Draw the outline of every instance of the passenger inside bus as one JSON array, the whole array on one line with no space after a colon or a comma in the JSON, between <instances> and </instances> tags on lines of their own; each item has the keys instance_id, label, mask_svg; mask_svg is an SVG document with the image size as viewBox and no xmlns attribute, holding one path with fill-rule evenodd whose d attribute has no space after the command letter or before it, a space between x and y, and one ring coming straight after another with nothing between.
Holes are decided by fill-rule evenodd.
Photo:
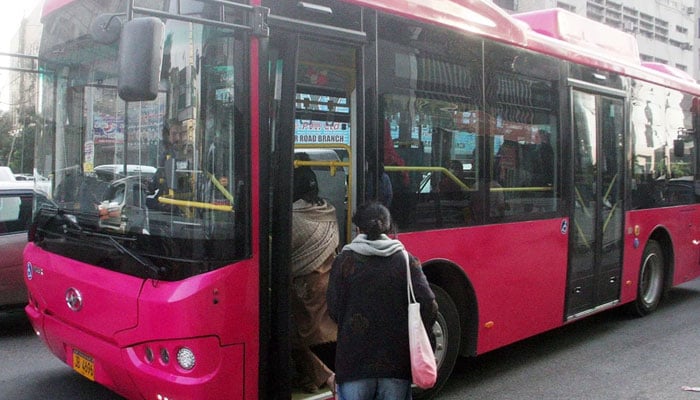
<instances>
[{"instance_id":1,"label":"passenger inside bus","mask_svg":"<svg viewBox=\"0 0 700 400\"><path fill-rule=\"evenodd\" d=\"M464 193L463 189L458 182L457 182L451 177L444 174L443 175L438 186L441 197L445 199L458 200L464 198ZM464 180L464 169L461 161L457 160L452 160L449 165L449 169L453 176L463 182Z\"/></svg>"},{"instance_id":2,"label":"passenger inside bus","mask_svg":"<svg viewBox=\"0 0 700 400\"><path fill-rule=\"evenodd\" d=\"M489 184L486 193L484 190L472 192L470 198L471 211L472 215L467 217L468 223L473 224L479 221L480 216L488 215L490 221L495 222L500 221L504 216L509 207L505 199L503 188L497 181L493 180Z\"/></svg>"},{"instance_id":3,"label":"passenger inside bus","mask_svg":"<svg viewBox=\"0 0 700 400\"><path fill-rule=\"evenodd\" d=\"M325 385L334 392L335 388L335 375L328 365L332 365L334 357L334 348L337 337L337 325L330 318L327 307L326 297L329 275L339 242L339 232L335 208L327 201L319 197L318 181L312 169L306 165L295 169L294 178L291 271L291 305L293 329L292 334L292 360L294 364L297 386L304 391L311 393L315 392Z\"/></svg>"},{"instance_id":4,"label":"passenger inside bus","mask_svg":"<svg viewBox=\"0 0 700 400\"><path fill-rule=\"evenodd\" d=\"M159 150L158 151L158 159L157 170L152 179L152 185L150 189L158 195L162 195L167 193L166 176L165 167L166 169L167 160L177 158L177 139L175 123L167 123L163 125L162 133L162 137Z\"/></svg>"}]
</instances>

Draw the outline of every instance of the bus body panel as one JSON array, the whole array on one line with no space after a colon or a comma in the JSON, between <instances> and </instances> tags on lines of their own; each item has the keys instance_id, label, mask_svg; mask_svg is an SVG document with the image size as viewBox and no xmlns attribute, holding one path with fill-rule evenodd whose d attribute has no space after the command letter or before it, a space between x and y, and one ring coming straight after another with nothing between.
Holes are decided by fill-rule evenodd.
<instances>
[{"instance_id":1,"label":"bus body panel","mask_svg":"<svg viewBox=\"0 0 700 400\"><path fill-rule=\"evenodd\" d=\"M31 242L25 249L24 259L31 261L26 265L25 280L28 288L33 294L36 306L42 313L49 314L54 318L103 338L113 338L117 332L136 326L138 319L138 297L144 280L82 263L74 260L44 251ZM68 303L70 296L80 296L71 307Z\"/></svg>"},{"instance_id":2,"label":"bus body panel","mask_svg":"<svg viewBox=\"0 0 700 400\"><path fill-rule=\"evenodd\" d=\"M562 325L567 271L568 232L565 228L569 221L564 218L555 218L550 220L532 221L427 232L401 233L400 239L411 253L418 257L425 264L437 258L450 260L462 268L475 289L479 314L477 354L480 354ZM439 243L440 245L426 246L425 243Z\"/></svg>"},{"instance_id":3,"label":"bus body panel","mask_svg":"<svg viewBox=\"0 0 700 400\"><path fill-rule=\"evenodd\" d=\"M94 362L94 380L124 397L131 399L144 398L142 399L169 398L212 399L231 398L243 399L245 364L245 345L220 346L216 338L197 339L201 346L192 346L192 341L186 344L196 352L206 356L198 358L198 363L209 362L204 368L207 373L190 376L172 365L167 369L158 358L150 364L143 361L143 356L138 347L123 348L67 324L49 315L41 314L33 307L27 306L26 311L33 326L47 346L57 357L69 366L73 366L73 350L91 357ZM156 351L168 346L166 341L159 341L152 346Z\"/></svg>"},{"instance_id":4,"label":"bus body panel","mask_svg":"<svg viewBox=\"0 0 700 400\"><path fill-rule=\"evenodd\" d=\"M123 361L122 365L128 365L130 375L141 395L145 399L167 398L172 399L242 399L255 397L251 394L245 395L244 390L249 386L244 381L245 375L256 375L245 370L246 345L242 344L226 346L220 346L217 338L209 337L196 339L186 342L187 346L196 352L199 356L197 360L197 374L190 374L177 367L165 368L158 361L151 363L144 363L143 356L138 347L132 348L122 351ZM182 344L178 341L176 347Z\"/></svg>"},{"instance_id":5,"label":"bus body panel","mask_svg":"<svg viewBox=\"0 0 700 400\"><path fill-rule=\"evenodd\" d=\"M130 378L117 346L57 319L50 315L40 313L30 305L27 305L27 314L33 326L55 356L71 368L73 364L72 355L74 350L78 351L93 358L95 364L94 380L122 396L129 399L135 399L141 397L133 382ZM42 326L41 331L37 330L38 325Z\"/></svg>"},{"instance_id":6,"label":"bus body panel","mask_svg":"<svg viewBox=\"0 0 700 400\"><path fill-rule=\"evenodd\" d=\"M475 290L479 313L477 354L481 354L563 325L567 270L568 234L563 234L562 227L565 219L556 219L416 233L401 233L400 238L411 252L427 265L434 259L447 259L462 267ZM620 298L620 304L634 301L637 295L640 265L644 247L654 230L663 229L670 235L673 257L672 286L700 277L700 232L694 221L700 220L700 206L692 205L628 212L625 232L625 252ZM634 245L634 228L638 224L640 228L639 246ZM520 239L503 245L508 237ZM425 246L425 242L440 243L440 246ZM679 212L688 218L678 218Z\"/></svg>"},{"instance_id":7,"label":"bus body panel","mask_svg":"<svg viewBox=\"0 0 700 400\"><path fill-rule=\"evenodd\" d=\"M224 268L176 282L149 281L145 284L139 299L139 326L118 333L116 336L118 343L128 344L140 341L156 340L164 337L194 337L215 334L219 337L222 345L246 342L257 338L258 314L257 281L255 277L255 269L251 262L247 260ZM246 329L235 329L238 324L245 324Z\"/></svg>"},{"instance_id":8,"label":"bus body panel","mask_svg":"<svg viewBox=\"0 0 700 400\"><path fill-rule=\"evenodd\" d=\"M257 363L257 351L258 314L257 277L255 265L251 260L177 282L146 281L142 286L142 280L100 268L88 267L76 262L44 251L30 243L25 251L25 258L32 260L33 277L26 280L34 294L40 293L43 298L35 297L26 310L33 327L57 357L73 367L73 350L86 355L94 360L94 380L129 398L155 398L159 394L172 398L244 398L243 389L251 387L250 397L255 391L257 376L252 369L246 373L245 366L254 367ZM84 308L78 311L53 307L65 304L65 287L82 288ZM186 346L196 354L196 368L188 372L175 364L176 352ZM168 350L170 361L165 363L159 358L163 349ZM147 348L155 355L155 360L148 361ZM244 375L250 382L244 385Z\"/></svg>"},{"instance_id":9,"label":"bus body panel","mask_svg":"<svg viewBox=\"0 0 700 400\"><path fill-rule=\"evenodd\" d=\"M653 234L660 231L668 233L670 237L670 247L673 260L666 260L667 263L671 262L673 275L670 284L675 286L700 276L700 228L697 222L700 218L700 205L689 205L633 211L627 213L627 219L625 235L625 252L623 274L623 295L621 299L624 302L635 300L644 247ZM637 225L639 229L639 245L635 247L635 236L634 232Z\"/></svg>"}]
</instances>

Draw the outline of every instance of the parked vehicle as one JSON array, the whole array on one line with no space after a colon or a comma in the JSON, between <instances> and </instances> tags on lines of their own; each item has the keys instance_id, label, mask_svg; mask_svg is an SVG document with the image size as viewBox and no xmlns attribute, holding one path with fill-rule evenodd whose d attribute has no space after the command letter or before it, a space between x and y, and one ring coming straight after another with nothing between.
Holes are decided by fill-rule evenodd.
<instances>
[{"instance_id":1,"label":"parked vehicle","mask_svg":"<svg viewBox=\"0 0 700 400\"><path fill-rule=\"evenodd\" d=\"M27 229L31 219L33 191L33 182L23 181L0 181L0 254L3 254L0 258L0 310L22 306L27 303L27 292L23 277L22 254L27 241Z\"/></svg>"},{"instance_id":2,"label":"parked vehicle","mask_svg":"<svg viewBox=\"0 0 700 400\"><path fill-rule=\"evenodd\" d=\"M2 166L0 166L0 182L9 181L15 181L15 177L10 167Z\"/></svg>"}]
</instances>

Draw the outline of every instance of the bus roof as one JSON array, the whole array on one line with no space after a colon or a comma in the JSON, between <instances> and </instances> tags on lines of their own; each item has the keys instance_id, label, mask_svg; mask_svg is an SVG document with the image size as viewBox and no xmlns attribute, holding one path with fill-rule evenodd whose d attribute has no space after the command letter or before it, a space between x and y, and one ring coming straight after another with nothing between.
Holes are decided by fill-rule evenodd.
<instances>
[{"instance_id":1,"label":"bus roof","mask_svg":"<svg viewBox=\"0 0 700 400\"><path fill-rule=\"evenodd\" d=\"M562 9L550 9L510 15L489 0L346 0L350 2L427 23L440 25L460 31L474 33L483 37L525 48L558 58L621 74L700 95L700 87L690 75L667 65L640 62L636 37L599 22L594 21Z\"/></svg>"},{"instance_id":2,"label":"bus roof","mask_svg":"<svg viewBox=\"0 0 700 400\"><path fill-rule=\"evenodd\" d=\"M636 39L631 35L606 25L561 9L551 9L513 15L508 14L489 0L347 0L347 1L419 21L455 29L459 31L475 33L487 38L525 48L562 59L621 74L700 95L700 87L688 74L669 66L641 62Z\"/></svg>"},{"instance_id":3,"label":"bus roof","mask_svg":"<svg viewBox=\"0 0 700 400\"><path fill-rule=\"evenodd\" d=\"M420 0L350 0L351 2L396 15L401 15L408 18L453 28L462 31L471 32L486 37L515 44L526 45L526 40L525 30L529 29L523 24L509 16L505 11L490 1L482 0L434 0L430 1Z\"/></svg>"},{"instance_id":4,"label":"bus roof","mask_svg":"<svg viewBox=\"0 0 700 400\"><path fill-rule=\"evenodd\" d=\"M635 37L593 21L577 16L580 24L584 24L584 28L595 31L601 25L612 31L608 38L611 43L607 45L600 44L580 43L581 35L577 38L574 33L564 33L546 32L545 28L536 23L544 21L533 19L527 22L532 24L532 28L527 34L527 41L526 48L556 57L596 68L628 76L691 93L700 97L700 87L690 75L673 67L657 63L641 62L639 56L634 58L633 54L638 53ZM634 41L634 50L625 50L622 46L627 46L630 38ZM567 12L558 9L559 16ZM568 30L574 32L581 27ZM603 40L606 36L602 36L598 39Z\"/></svg>"},{"instance_id":5,"label":"bus roof","mask_svg":"<svg viewBox=\"0 0 700 400\"><path fill-rule=\"evenodd\" d=\"M524 22L534 31L553 38L583 47L591 48L600 53L613 56L619 59L624 59L627 63L640 64L640 59L637 41L633 35L596 21L591 20L577 14L561 9L553 8L512 15L516 19Z\"/></svg>"},{"instance_id":6,"label":"bus roof","mask_svg":"<svg viewBox=\"0 0 700 400\"><path fill-rule=\"evenodd\" d=\"M636 39L631 35L606 25L561 9L550 9L518 14L512 16L489 0L345 0L352 3L423 22L442 26L464 32L474 33L483 37L529 49L559 58L634 77L700 95L700 86L687 73L666 65L641 62ZM46 15L76 0L45 0L42 16Z\"/></svg>"}]
</instances>

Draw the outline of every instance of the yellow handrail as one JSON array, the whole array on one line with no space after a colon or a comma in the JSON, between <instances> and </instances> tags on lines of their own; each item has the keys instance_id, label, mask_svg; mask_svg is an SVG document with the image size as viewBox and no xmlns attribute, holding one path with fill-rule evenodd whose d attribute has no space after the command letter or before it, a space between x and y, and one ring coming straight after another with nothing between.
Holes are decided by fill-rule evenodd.
<instances>
[{"instance_id":1,"label":"yellow handrail","mask_svg":"<svg viewBox=\"0 0 700 400\"><path fill-rule=\"evenodd\" d=\"M448 169L444 167L434 166L384 166L385 171L402 172L439 172L444 174L451 180L458 184L464 191L472 191L477 190L471 188L456 176ZM491 187L489 191L496 192L550 192L554 189L549 186L537 186L535 187Z\"/></svg>"},{"instance_id":2,"label":"yellow handrail","mask_svg":"<svg viewBox=\"0 0 700 400\"><path fill-rule=\"evenodd\" d=\"M207 176L214 185L224 196L231 204L227 205L187 200L175 199L174 191L170 189L167 195L158 196L158 202L160 203L172 205L180 207L195 208L205 209L217 211L230 212L234 210L233 206L234 200L230 192L215 178L213 174L207 172Z\"/></svg>"},{"instance_id":3,"label":"yellow handrail","mask_svg":"<svg viewBox=\"0 0 700 400\"><path fill-rule=\"evenodd\" d=\"M193 208L210 209L208 210L223 211L229 212L233 211L233 206L229 205L222 205L202 202L176 199L164 196L160 196L157 200L161 203L183 207Z\"/></svg>"},{"instance_id":4,"label":"yellow handrail","mask_svg":"<svg viewBox=\"0 0 700 400\"><path fill-rule=\"evenodd\" d=\"M469 190L469 187L460 179L456 176L448 169L444 167L430 166L385 166L384 169L386 171L403 172L405 171L410 172L439 172L447 176L451 180L455 182L458 185L464 190Z\"/></svg>"}]
</instances>

